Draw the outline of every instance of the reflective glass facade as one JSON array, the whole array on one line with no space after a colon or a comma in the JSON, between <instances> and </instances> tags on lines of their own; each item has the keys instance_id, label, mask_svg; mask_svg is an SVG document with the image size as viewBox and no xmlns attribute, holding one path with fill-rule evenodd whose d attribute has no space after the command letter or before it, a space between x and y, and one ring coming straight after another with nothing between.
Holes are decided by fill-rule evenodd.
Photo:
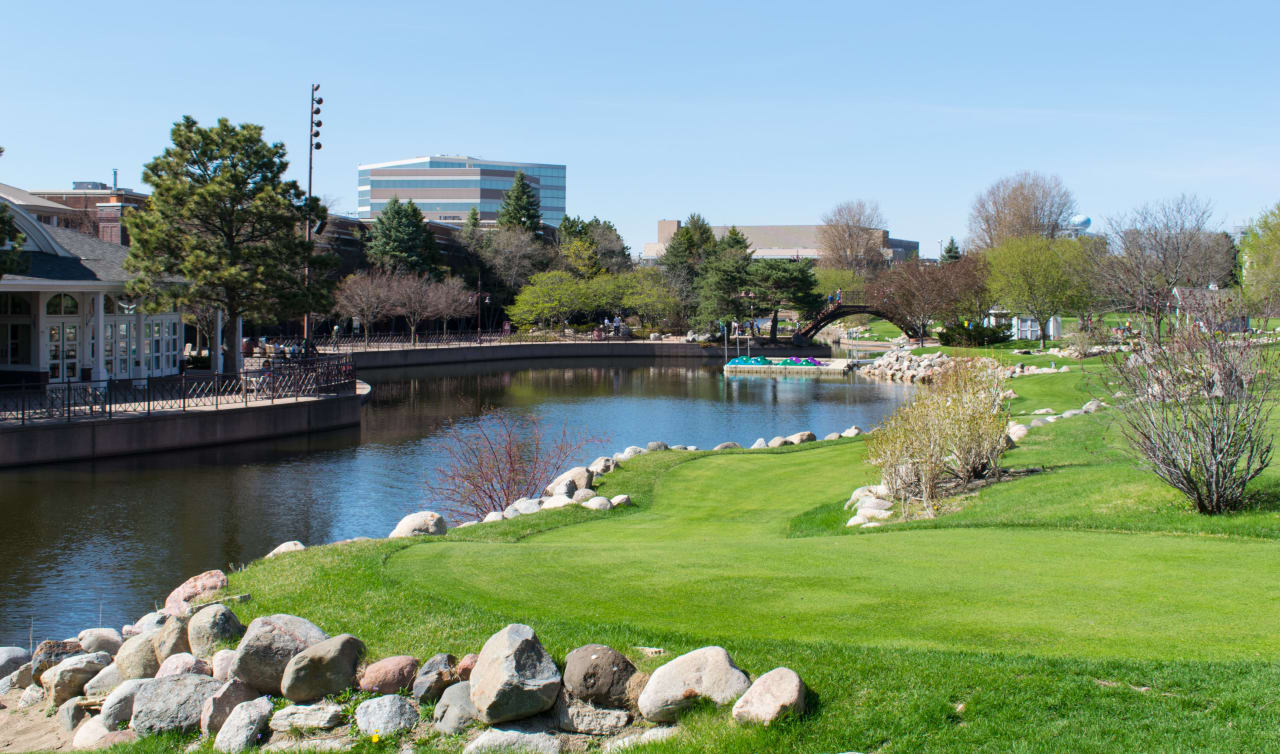
<instances>
[{"instance_id":1,"label":"reflective glass facade","mask_svg":"<svg viewBox=\"0 0 1280 754\"><path fill-rule=\"evenodd\" d=\"M464 218L473 206L480 212L482 220L494 220L506 191L510 189L516 171L523 171L540 200L544 223L557 227L566 213L566 167L562 165L504 162L465 157L434 156L426 158L358 166L358 217L365 219L373 219L393 196L404 202L411 198L429 220L454 223Z\"/></svg>"}]
</instances>

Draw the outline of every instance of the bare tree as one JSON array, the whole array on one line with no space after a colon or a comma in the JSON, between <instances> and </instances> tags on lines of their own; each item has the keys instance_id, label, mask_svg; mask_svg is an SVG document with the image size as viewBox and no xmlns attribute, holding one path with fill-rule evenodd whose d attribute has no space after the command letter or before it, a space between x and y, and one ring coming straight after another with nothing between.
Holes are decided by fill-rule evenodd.
<instances>
[{"instance_id":1,"label":"bare tree","mask_svg":"<svg viewBox=\"0 0 1280 754\"><path fill-rule=\"evenodd\" d=\"M348 276L338 286L334 294L335 310L344 316L359 320L364 331L365 344L368 345L371 329L375 323L384 319L393 312L396 304L393 277L381 271L361 271Z\"/></svg>"},{"instance_id":2,"label":"bare tree","mask_svg":"<svg viewBox=\"0 0 1280 754\"><path fill-rule=\"evenodd\" d=\"M515 415L487 409L476 421L451 425L445 432L444 442L440 444L446 460L438 472L433 475L427 486L430 494L457 512L480 519L490 512L500 512L519 498L538 497L543 487L590 443L601 442L601 438L590 437L579 431L571 434L566 426L555 432L546 432L539 417Z\"/></svg>"},{"instance_id":3,"label":"bare tree","mask_svg":"<svg viewBox=\"0 0 1280 754\"><path fill-rule=\"evenodd\" d=\"M1158 477L1187 497L1201 514L1218 514L1246 506L1246 486L1268 466L1274 442L1270 424L1277 370L1280 366L1276 351L1255 338L1230 334L1242 322L1244 306L1226 291L1187 297L1179 314L1183 321L1168 337L1157 337L1155 319L1147 319L1132 353L1117 353L1107 357L1110 375L1130 398L1120 408L1125 434L1134 449Z\"/></svg>"},{"instance_id":4,"label":"bare tree","mask_svg":"<svg viewBox=\"0 0 1280 754\"><path fill-rule=\"evenodd\" d=\"M447 333L448 324L450 319L461 318L475 313L473 294L462 279L457 277L450 277L441 282L432 284L430 291L432 308L431 316L442 321L443 331Z\"/></svg>"},{"instance_id":5,"label":"bare tree","mask_svg":"<svg viewBox=\"0 0 1280 754\"><path fill-rule=\"evenodd\" d=\"M548 268L554 257L554 252L547 244L527 230L520 228L504 228L485 234L481 255L498 276L501 283L512 291L524 286L532 275Z\"/></svg>"},{"instance_id":6,"label":"bare tree","mask_svg":"<svg viewBox=\"0 0 1280 754\"><path fill-rule=\"evenodd\" d=\"M1059 177L1026 171L1000 179L976 197L972 206L969 222L970 237L966 248L980 250L995 247L1007 240L1032 235L1054 238L1066 227L1076 210L1076 203L1072 194L1063 184Z\"/></svg>"},{"instance_id":7,"label":"bare tree","mask_svg":"<svg viewBox=\"0 0 1280 754\"><path fill-rule=\"evenodd\" d=\"M435 316L436 300L434 288L439 285L426 274L401 274L393 278L394 301L398 312L405 316L411 331L411 344L415 345L418 328L422 323Z\"/></svg>"},{"instance_id":8,"label":"bare tree","mask_svg":"<svg viewBox=\"0 0 1280 754\"><path fill-rule=\"evenodd\" d=\"M895 266L883 272L867 286L867 301L875 305L888 320L918 338L922 347L928 334L928 325L943 315L953 303L955 292L949 283L950 267L913 260Z\"/></svg>"},{"instance_id":9,"label":"bare tree","mask_svg":"<svg viewBox=\"0 0 1280 754\"><path fill-rule=\"evenodd\" d=\"M823 224L817 233L820 250L819 264L823 267L863 271L879 269L887 265L885 250L887 243L886 221L876 202L864 200L842 202L822 217Z\"/></svg>"},{"instance_id":10,"label":"bare tree","mask_svg":"<svg viewBox=\"0 0 1280 754\"><path fill-rule=\"evenodd\" d=\"M1162 337L1161 325L1171 311L1175 287L1202 287L1225 282L1230 275L1234 264L1234 250L1229 239L1218 230L1211 203L1185 194L1166 201L1145 205L1129 213L1109 219L1109 255L1098 269L1099 286L1116 306L1143 314L1153 320L1155 338Z\"/></svg>"}]
</instances>

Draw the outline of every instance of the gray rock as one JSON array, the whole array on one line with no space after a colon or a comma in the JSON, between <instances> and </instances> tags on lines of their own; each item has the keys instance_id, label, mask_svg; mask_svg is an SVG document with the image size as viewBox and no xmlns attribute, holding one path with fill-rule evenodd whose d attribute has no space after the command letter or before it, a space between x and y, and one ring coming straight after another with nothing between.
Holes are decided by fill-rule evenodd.
<instances>
[{"instance_id":1,"label":"gray rock","mask_svg":"<svg viewBox=\"0 0 1280 754\"><path fill-rule=\"evenodd\" d=\"M84 653L80 644L76 640L64 641L47 640L39 644L31 658L33 682L37 684L42 683L43 673L68 657Z\"/></svg>"},{"instance_id":2,"label":"gray rock","mask_svg":"<svg viewBox=\"0 0 1280 754\"><path fill-rule=\"evenodd\" d=\"M540 500L523 498L514 502L503 511L503 517L508 519L517 517L521 515L528 515L536 513L540 511L542 507Z\"/></svg>"},{"instance_id":3,"label":"gray rock","mask_svg":"<svg viewBox=\"0 0 1280 754\"><path fill-rule=\"evenodd\" d=\"M31 662L26 662L19 666L0 681L0 694L6 693L11 690L17 688L22 689L33 684Z\"/></svg>"},{"instance_id":4,"label":"gray rock","mask_svg":"<svg viewBox=\"0 0 1280 754\"><path fill-rule=\"evenodd\" d=\"M552 510L566 507L577 504L573 498L563 495L555 495L548 498L544 498L542 502L542 510Z\"/></svg>"},{"instance_id":5,"label":"gray rock","mask_svg":"<svg viewBox=\"0 0 1280 754\"><path fill-rule=\"evenodd\" d=\"M576 491L571 498L573 502L582 503L598 495L592 488L583 488Z\"/></svg>"},{"instance_id":6,"label":"gray rock","mask_svg":"<svg viewBox=\"0 0 1280 754\"><path fill-rule=\"evenodd\" d=\"M433 512L427 511L410 514L401 519L397 525L387 537L392 538L399 538L423 535L443 535L447 533L447 526L443 517Z\"/></svg>"},{"instance_id":7,"label":"gray rock","mask_svg":"<svg viewBox=\"0 0 1280 754\"><path fill-rule=\"evenodd\" d=\"M341 634L308 647L293 657L286 666L281 681L281 691L285 697L294 702L310 702L331 694L336 694L352 686L355 680L357 666L365 651L365 645L351 634Z\"/></svg>"},{"instance_id":8,"label":"gray rock","mask_svg":"<svg viewBox=\"0 0 1280 754\"><path fill-rule=\"evenodd\" d=\"M187 635L190 652L197 657L204 658L212 657L218 650L219 644L239 641L246 629L231 609L221 604L216 604L200 610L193 615L187 625Z\"/></svg>"},{"instance_id":9,"label":"gray rock","mask_svg":"<svg viewBox=\"0 0 1280 754\"><path fill-rule=\"evenodd\" d=\"M660 441L652 441L646 444L645 450L649 452L662 451L670 450L667 443Z\"/></svg>"},{"instance_id":10,"label":"gray rock","mask_svg":"<svg viewBox=\"0 0 1280 754\"><path fill-rule=\"evenodd\" d=\"M478 720L479 714L470 698L471 684L467 681L462 681L446 688L437 702L433 712L433 727L439 732L446 735L457 734Z\"/></svg>"},{"instance_id":11,"label":"gray rock","mask_svg":"<svg viewBox=\"0 0 1280 754\"><path fill-rule=\"evenodd\" d=\"M805 687L799 675L789 668L780 667L766 673L757 679L734 705L732 711L733 718L740 723L753 723L767 726L785 714L803 714L805 699Z\"/></svg>"},{"instance_id":12,"label":"gray rock","mask_svg":"<svg viewBox=\"0 0 1280 754\"><path fill-rule=\"evenodd\" d=\"M185 616L171 616L162 628L150 635L155 652L156 658L161 664L172 655L191 652L187 637L187 629L189 618Z\"/></svg>"},{"instance_id":13,"label":"gray rock","mask_svg":"<svg viewBox=\"0 0 1280 754\"><path fill-rule=\"evenodd\" d=\"M887 500L874 497L864 497L856 503L855 507L859 511L869 510L886 511L892 511L894 507L893 503Z\"/></svg>"},{"instance_id":14,"label":"gray rock","mask_svg":"<svg viewBox=\"0 0 1280 754\"><path fill-rule=\"evenodd\" d=\"M218 732L214 742L214 749L219 752L232 753L241 752L258 745L263 731L272 715L273 703L269 697L261 697L240 704L231 712Z\"/></svg>"},{"instance_id":15,"label":"gray rock","mask_svg":"<svg viewBox=\"0 0 1280 754\"><path fill-rule=\"evenodd\" d=\"M427 660L419 670L412 685L412 695L422 705L436 702L447 688L460 681L456 659L452 654L438 653Z\"/></svg>"},{"instance_id":16,"label":"gray rock","mask_svg":"<svg viewBox=\"0 0 1280 754\"><path fill-rule=\"evenodd\" d=\"M850 438L855 437L863 433L861 429L855 425L847 429L840 433L841 437Z\"/></svg>"},{"instance_id":17,"label":"gray rock","mask_svg":"<svg viewBox=\"0 0 1280 754\"><path fill-rule=\"evenodd\" d=\"M123 723L128 723L132 717L135 698L139 690L153 681L149 679L129 679L121 682L102 702L100 718L108 730L115 730Z\"/></svg>"},{"instance_id":18,"label":"gray rock","mask_svg":"<svg viewBox=\"0 0 1280 754\"><path fill-rule=\"evenodd\" d=\"M489 523L503 520L504 517L502 513L503 512L493 511L486 514L481 523Z\"/></svg>"},{"instance_id":19,"label":"gray rock","mask_svg":"<svg viewBox=\"0 0 1280 754\"><path fill-rule=\"evenodd\" d=\"M768 447L768 443L765 439L761 437L756 440L750 447L752 449L760 449Z\"/></svg>"},{"instance_id":20,"label":"gray rock","mask_svg":"<svg viewBox=\"0 0 1280 754\"><path fill-rule=\"evenodd\" d=\"M595 473L585 466L578 466L570 469L561 474L546 487L544 491L545 495L566 494L570 496L579 489L592 487ZM565 487L567 482L572 482L571 488L564 492L560 488Z\"/></svg>"},{"instance_id":21,"label":"gray rock","mask_svg":"<svg viewBox=\"0 0 1280 754\"><path fill-rule=\"evenodd\" d=\"M82 704L86 698L82 696L75 696L68 699L59 705L55 716L61 728L66 731L72 731L88 716L88 712Z\"/></svg>"},{"instance_id":22,"label":"gray rock","mask_svg":"<svg viewBox=\"0 0 1280 754\"><path fill-rule=\"evenodd\" d=\"M595 459L587 468L596 476L602 475L612 471L614 465L613 458L606 456L602 456Z\"/></svg>"},{"instance_id":23,"label":"gray rock","mask_svg":"<svg viewBox=\"0 0 1280 754\"><path fill-rule=\"evenodd\" d=\"M268 726L273 730L279 732L320 730L328 730L339 726L343 720L343 712L339 705L327 702L322 702L314 705L297 705L286 707L276 712L271 718Z\"/></svg>"},{"instance_id":24,"label":"gray rock","mask_svg":"<svg viewBox=\"0 0 1280 754\"><path fill-rule=\"evenodd\" d=\"M1062 418L1072 418L1084 414L1085 412L1081 410L1077 409L1071 409L1073 410L1064 411L1061 415Z\"/></svg>"},{"instance_id":25,"label":"gray rock","mask_svg":"<svg viewBox=\"0 0 1280 754\"><path fill-rule=\"evenodd\" d=\"M775 448L794 444L788 439L781 436L776 436L768 442L768 448Z\"/></svg>"},{"instance_id":26,"label":"gray rock","mask_svg":"<svg viewBox=\"0 0 1280 754\"><path fill-rule=\"evenodd\" d=\"M836 432L832 432L824 436L823 441L831 441L841 439L841 434Z\"/></svg>"},{"instance_id":27,"label":"gray rock","mask_svg":"<svg viewBox=\"0 0 1280 754\"><path fill-rule=\"evenodd\" d=\"M305 545L301 542L297 540L292 540L281 543L265 555L264 559L272 558L287 553L301 551L306 549Z\"/></svg>"},{"instance_id":28,"label":"gray rock","mask_svg":"<svg viewBox=\"0 0 1280 754\"><path fill-rule=\"evenodd\" d=\"M602 748L602 752L615 752L622 751L646 744L667 740L675 736L678 729L674 726L663 726L654 728L644 732L619 738L609 742Z\"/></svg>"},{"instance_id":29,"label":"gray rock","mask_svg":"<svg viewBox=\"0 0 1280 754\"><path fill-rule=\"evenodd\" d=\"M241 679L261 692L276 695L281 693L280 685L286 666L293 657L310 646L326 640L330 637L312 623L302 618L286 614L276 614L257 618L250 623L240 643L230 669L230 677Z\"/></svg>"},{"instance_id":30,"label":"gray rock","mask_svg":"<svg viewBox=\"0 0 1280 754\"><path fill-rule=\"evenodd\" d=\"M614 507L619 507L633 505L630 496L626 494L621 494L609 499Z\"/></svg>"},{"instance_id":31,"label":"gray rock","mask_svg":"<svg viewBox=\"0 0 1280 754\"><path fill-rule=\"evenodd\" d=\"M224 681L229 680L230 676L230 670L236 654L236 650L230 649L223 649L217 651L211 659L210 664L215 680Z\"/></svg>"},{"instance_id":32,"label":"gray rock","mask_svg":"<svg viewBox=\"0 0 1280 754\"><path fill-rule=\"evenodd\" d=\"M488 730L482 733L463 749L463 754L473 754L481 752L521 752L525 754L556 754L564 750L560 739L544 730L533 726L516 726L512 725Z\"/></svg>"},{"instance_id":33,"label":"gray rock","mask_svg":"<svg viewBox=\"0 0 1280 754\"><path fill-rule=\"evenodd\" d=\"M170 675L179 675L187 673L197 673L212 677L212 669L209 664L197 658L189 652L183 652L169 656L160 666L155 677L162 677Z\"/></svg>"},{"instance_id":34,"label":"gray rock","mask_svg":"<svg viewBox=\"0 0 1280 754\"><path fill-rule=\"evenodd\" d=\"M681 711L693 704L699 698L708 698L721 705L734 701L742 695L750 685L747 677L733 662L726 650L716 645L689 652L674 659L654 671L639 698L638 707L645 719L655 722L674 722Z\"/></svg>"},{"instance_id":35,"label":"gray rock","mask_svg":"<svg viewBox=\"0 0 1280 754\"><path fill-rule=\"evenodd\" d=\"M160 629L170 616L162 611L154 611L141 617L133 624L124 627L121 632L125 639Z\"/></svg>"},{"instance_id":36,"label":"gray rock","mask_svg":"<svg viewBox=\"0 0 1280 754\"><path fill-rule=\"evenodd\" d=\"M602 496L596 496L580 504L584 508L602 511L611 509L613 505L610 499Z\"/></svg>"},{"instance_id":37,"label":"gray rock","mask_svg":"<svg viewBox=\"0 0 1280 754\"><path fill-rule=\"evenodd\" d=\"M114 656L119 649L123 642L123 638L119 632L112 628L92 628L81 631L77 638L85 652L105 652Z\"/></svg>"},{"instance_id":38,"label":"gray rock","mask_svg":"<svg viewBox=\"0 0 1280 754\"><path fill-rule=\"evenodd\" d=\"M619 652L605 645L589 644L572 650L566 657L563 680L565 689L571 697L599 707L623 709L627 706L626 690L628 682L636 670L634 664Z\"/></svg>"},{"instance_id":39,"label":"gray rock","mask_svg":"<svg viewBox=\"0 0 1280 754\"><path fill-rule=\"evenodd\" d=\"M712 448L713 451L718 451L730 449L740 449L742 446L738 443L730 441L728 442L724 442L717 445Z\"/></svg>"},{"instance_id":40,"label":"gray rock","mask_svg":"<svg viewBox=\"0 0 1280 754\"><path fill-rule=\"evenodd\" d=\"M190 674L154 679L139 689L134 699L131 727L142 737L170 731L190 732L200 726L201 710L205 700L214 694L222 684L205 675Z\"/></svg>"},{"instance_id":41,"label":"gray rock","mask_svg":"<svg viewBox=\"0 0 1280 754\"><path fill-rule=\"evenodd\" d=\"M557 728L563 731L594 735L614 735L627 727L631 719L630 713L623 709L608 709L595 706L579 699L569 698L562 689L552 710L552 717Z\"/></svg>"},{"instance_id":42,"label":"gray rock","mask_svg":"<svg viewBox=\"0 0 1280 754\"><path fill-rule=\"evenodd\" d=\"M817 441L816 435L810 431L802 431L786 437L792 444L800 444Z\"/></svg>"},{"instance_id":43,"label":"gray rock","mask_svg":"<svg viewBox=\"0 0 1280 754\"><path fill-rule=\"evenodd\" d=\"M101 716L94 716L77 730L72 742L72 748L79 750L103 748L100 743L110 732L102 721Z\"/></svg>"},{"instance_id":44,"label":"gray rock","mask_svg":"<svg viewBox=\"0 0 1280 754\"><path fill-rule=\"evenodd\" d=\"M1035 418L1030 423L1030 428L1037 428L1045 426L1050 423L1044 418Z\"/></svg>"},{"instance_id":45,"label":"gray rock","mask_svg":"<svg viewBox=\"0 0 1280 754\"><path fill-rule=\"evenodd\" d=\"M511 624L489 638L484 645L470 677L471 700L478 711L480 719L491 724L528 717L551 708L561 685L561 678L553 660L542 646L532 628L522 624Z\"/></svg>"},{"instance_id":46,"label":"gray rock","mask_svg":"<svg viewBox=\"0 0 1280 754\"><path fill-rule=\"evenodd\" d=\"M37 705L43 702L46 696L45 690L39 685L34 683L25 689L18 702L16 709L23 709Z\"/></svg>"},{"instance_id":47,"label":"gray rock","mask_svg":"<svg viewBox=\"0 0 1280 754\"><path fill-rule=\"evenodd\" d=\"M119 669L114 662L101 670L89 681L85 685L83 691L84 695L90 697L104 697L116 688L122 681Z\"/></svg>"},{"instance_id":48,"label":"gray rock","mask_svg":"<svg viewBox=\"0 0 1280 754\"><path fill-rule=\"evenodd\" d=\"M407 699L398 695L386 695L362 702L356 709L356 726L363 734L370 735L377 733L382 736L389 736L414 727L419 719L417 711Z\"/></svg>"},{"instance_id":49,"label":"gray rock","mask_svg":"<svg viewBox=\"0 0 1280 754\"><path fill-rule=\"evenodd\" d=\"M231 713L242 703L256 699L262 696L258 691L242 681L232 680L220 684L216 691L203 702L200 712L200 729L203 735L208 736L216 735Z\"/></svg>"},{"instance_id":50,"label":"gray rock","mask_svg":"<svg viewBox=\"0 0 1280 754\"><path fill-rule=\"evenodd\" d=\"M92 654L72 655L44 672L42 682L51 705L57 707L69 699L82 695L85 685L107 666L111 664L111 656L105 652L99 652Z\"/></svg>"}]
</instances>

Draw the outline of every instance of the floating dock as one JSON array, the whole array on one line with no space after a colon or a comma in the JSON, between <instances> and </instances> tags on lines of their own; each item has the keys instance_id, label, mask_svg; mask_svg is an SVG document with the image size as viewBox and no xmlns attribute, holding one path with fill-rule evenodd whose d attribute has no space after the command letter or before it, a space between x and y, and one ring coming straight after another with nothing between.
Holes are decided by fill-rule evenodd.
<instances>
[{"instance_id":1,"label":"floating dock","mask_svg":"<svg viewBox=\"0 0 1280 754\"><path fill-rule=\"evenodd\" d=\"M725 374L743 375L752 374L756 375L821 376L841 376L852 370L856 362L850 359L792 358L738 357L725 364L723 368Z\"/></svg>"}]
</instances>

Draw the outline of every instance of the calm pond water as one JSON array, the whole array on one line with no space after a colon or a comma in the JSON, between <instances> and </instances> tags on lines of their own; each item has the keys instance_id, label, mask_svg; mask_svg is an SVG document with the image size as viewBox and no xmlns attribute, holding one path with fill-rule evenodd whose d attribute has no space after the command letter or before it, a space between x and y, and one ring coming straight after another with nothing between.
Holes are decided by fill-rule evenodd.
<instances>
[{"instance_id":1,"label":"calm pond water","mask_svg":"<svg viewBox=\"0 0 1280 754\"><path fill-rule=\"evenodd\" d=\"M357 536L384 537L408 511L440 508L427 498L423 481L441 461L440 433L450 420L468 421L486 407L540 416L547 427L585 428L608 441L584 450L584 463L598 455L654 440L708 447L730 439L746 445L758 438L811 430L820 436L853 425L873 426L905 397L905 387L847 379L723 377L718 366L686 361L624 361L561 360L363 372L360 377L374 386L360 428L242 445L0 472L0 627L0 645L26 646L29 639L64 638L93 625L121 626L153 608L186 576L259 558L281 542L296 539L309 546Z\"/></svg>"}]
</instances>

